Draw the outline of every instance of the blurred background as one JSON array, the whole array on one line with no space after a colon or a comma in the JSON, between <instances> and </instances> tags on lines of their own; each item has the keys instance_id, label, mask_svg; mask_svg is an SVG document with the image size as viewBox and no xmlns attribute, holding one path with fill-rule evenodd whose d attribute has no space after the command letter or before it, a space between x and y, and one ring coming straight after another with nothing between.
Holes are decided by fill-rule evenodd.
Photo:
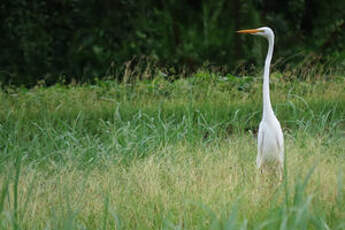
<instances>
[{"instance_id":1,"label":"blurred background","mask_svg":"<svg viewBox=\"0 0 345 230\"><path fill-rule=\"evenodd\" d=\"M312 60L309 64L316 62L332 67L344 67L345 51L345 0L219 0L215 1L177 0L44 0L37 1L21 0L5 0L0 3L0 45L1 49L0 62L0 80L2 85L17 85L29 87L41 82L48 86L57 82L89 82L94 79L112 78L121 80L128 69L139 67L142 72L155 68L160 69L168 76L185 76L203 66L225 72L235 73L245 69L261 67L266 53L266 42L261 38L236 34L235 30L267 26L272 27L276 34L276 44L273 62L278 69L291 68L306 59Z\"/></svg>"}]
</instances>

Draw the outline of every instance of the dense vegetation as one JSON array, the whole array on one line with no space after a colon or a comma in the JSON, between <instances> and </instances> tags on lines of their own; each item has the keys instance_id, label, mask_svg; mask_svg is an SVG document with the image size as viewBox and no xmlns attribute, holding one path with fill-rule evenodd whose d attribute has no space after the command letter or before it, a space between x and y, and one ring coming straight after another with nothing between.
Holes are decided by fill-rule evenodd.
<instances>
[{"instance_id":1,"label":"dense vegetation","mask_svg":"<svg viewBox=\"0 0 345 230\"><path fill-rule=\"evenodd\" d=\"M143 70L157 65L169 76L178 73L192 72L208 61L210 65L226 72L236 73L236 66L244 64L256 64L263 59L265 46L263 40L237 36L234 31L239 29L270 25L277 34L276 59L281 58L292 64L308 58L312 64L320 62L340 68L344 68L345 30L344 16L345 0L328 0L258 0L246 1L238 0L202 1L186 0L182 1L170 0L166 1L148 0L106 0L102 1L90 0L46 1L11 0L0 2L0 44L1 48L0 63L0 81L4 84L33 86L38 83L50 85L57 82L86 81L97 78L122 78L126 68L133 68L139 66ZM281 69L285 68L287 62L279 63Z\"/></svg>"},{"instance_id":2,"label":"dense vegetation","mask_svg":"<svg viewBox=\"0 0 345 230\"><path fill-rule=\"evenodd\" d=\"M303 80L274 71L271 78L272 104L284 130L286 146L286 180L280 185L274 175L259 178L255 166L256 147L255 134L261 115L261 78L252 76L243 77L225 76L204 70L198 72L186 79L168 81L162 76L157 76L152 80L145 80L128 83L119 83L115 81L98 81L93 85L57 85L48 88L39 86L29 89L8 88L0 93L0 183L0 229L162 229L342 229L345 224L345 167L345 80L344 75L335 74L319 79L317 70Z\"/></svg>"},{"instance_id":3,"label":"dense vegetation","mask_svg":"<svg viewBox=\"0 0 345 230\"><path fill-rule=\"evenodd\" d=\"M345 223L345 25L344 19L345 1L307 0L221 0L217 1L173 0L55 0L47 1L10 0L0 2L0 85L0 230L87 229L244 229L344 229ZM260 177L255 166L257 128L261 117L261 68L266 50L264 39L235 35L234 30L270 25L277 34L275 52L271 72L271 95L273 108L282 125L285 138L286 159L283 182L279 183L273 170Z\"/></svg>"}]
</instances>

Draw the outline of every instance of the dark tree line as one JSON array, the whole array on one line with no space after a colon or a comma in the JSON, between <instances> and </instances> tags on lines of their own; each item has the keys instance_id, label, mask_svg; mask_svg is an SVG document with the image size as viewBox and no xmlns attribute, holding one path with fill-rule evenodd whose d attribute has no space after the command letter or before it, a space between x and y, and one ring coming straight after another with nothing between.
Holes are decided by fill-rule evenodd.
<instances>
[{"instance_id":1,"label":"dark tree line","mask_svg":"<svg viewBox=\"0 0 345 230\"><path fill-rule=\"evenodd\" d=\"M100 1L92 0L42 0L38 1L20 0L5 0L0 3L0 44L1 48L0 63L0 80L3 85L10 84L32 86L42 79L49 85L61 80L69 81L73 78L80 81L86 81L96 77L100 78L110 75L115 78L120 77L125 62L136 57L146 57L162 66L174 67L178 72L182 68L193 70L207 61L215 65L233 68L240 62L255 63L262 61L265 47L264 43L251 38L238 36L233 32L238 29L249 28L267 25L272 27L277 35L276 56L288 57L301 51L341 61L345 58L345 0L327 0L220 0L216 1L210 0L201 1L191 0L107 0Z\"/></svg>"}]
</instances>

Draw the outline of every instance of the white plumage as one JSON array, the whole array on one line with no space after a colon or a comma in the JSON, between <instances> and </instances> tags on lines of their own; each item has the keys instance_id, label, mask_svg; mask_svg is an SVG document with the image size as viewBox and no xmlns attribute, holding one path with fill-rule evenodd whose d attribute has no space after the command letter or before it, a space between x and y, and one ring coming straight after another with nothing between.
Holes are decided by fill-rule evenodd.
<instances>
[{"instance_id":1,"label":"white plumage","mask_svg":"<svg viewBox=\"0 0 345 230\"><path fill-rule=\"evenodd\" d=\"M283 133L280 124L273 111L271 104L269 90L269 77L270 65L273 53L274 45L274 34L272 30L268 27L263 27L255 29L245 30L236 31L239 33L248 33L253 35L257 35L265 37L268 41L268 51L265 62L263 81L263 114L262 119L260 123L258 135L258 146L257 157L256 161L258 169L262 172L264 165L269 162L274 162L278 163L279 170L280 176L280 180L282 180L283 173L284 155L284 142Z\"/></svg>"}]
</instances>

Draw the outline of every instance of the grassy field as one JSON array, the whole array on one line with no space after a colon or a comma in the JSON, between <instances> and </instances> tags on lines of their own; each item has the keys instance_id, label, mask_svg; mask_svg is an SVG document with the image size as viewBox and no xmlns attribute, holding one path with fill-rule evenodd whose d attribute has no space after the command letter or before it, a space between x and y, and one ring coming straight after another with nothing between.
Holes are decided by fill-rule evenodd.
<instances>
[{"instance_id":1,"label":"grassy field","mask_svg":"<svg viewBox=\"0 0 345 230\"><path fill-rule=\"evenodd\" d=\"M271 79L271 94L273 107L284 129L286 156L286 179L280 184L273 175L259 176L255 167L257 128L261 118L261 77L223 76L201 71L190 78L169 82L158 76L153 80L127 84L110 81L100 81L93 85L39 87L32 89L8 89L0 91L0 179L1 183L0 202L0 229L226 229L345 229L345 76L337 74L315 80L300 80L283 77L281 73L273 73Z\"/></svg>"}]
</instances>

